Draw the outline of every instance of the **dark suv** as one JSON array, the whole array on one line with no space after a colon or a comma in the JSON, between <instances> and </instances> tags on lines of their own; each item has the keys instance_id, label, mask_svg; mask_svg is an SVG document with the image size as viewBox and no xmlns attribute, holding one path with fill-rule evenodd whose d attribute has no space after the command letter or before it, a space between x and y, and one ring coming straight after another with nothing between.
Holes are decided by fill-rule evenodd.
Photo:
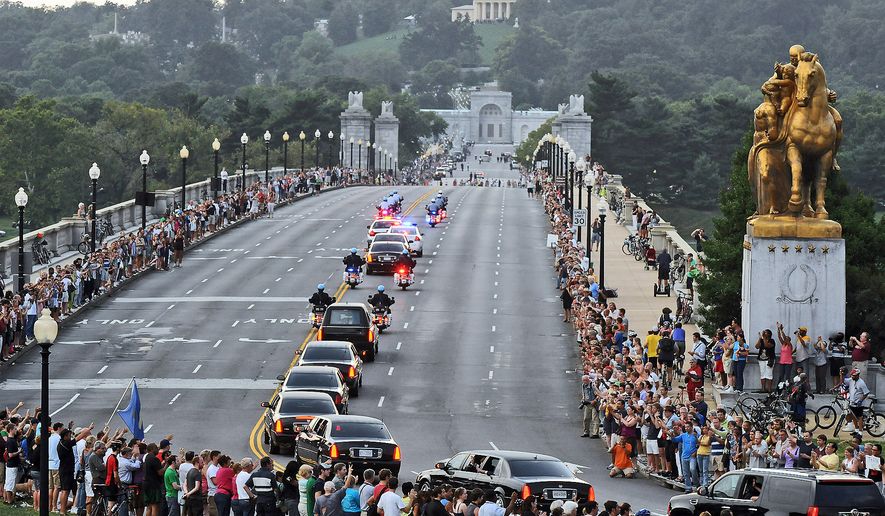
<instances>
[{"instance_id":1,"label":"dark suv","mask_svg":"<svg viewBox=\"0 0 885 516\"><path fill-rule=\"evenodd\" d=\"M692 516L707 511L711 514L719 514L722 509L729 508L734 516L877 516L885 514L885 500L875 484L870 479L848 474L806 469L764 469L752 468L726 473L707 488L702 487L695 493L671 497L667 513L672 516Z\"/></svg>"}]
</instances>

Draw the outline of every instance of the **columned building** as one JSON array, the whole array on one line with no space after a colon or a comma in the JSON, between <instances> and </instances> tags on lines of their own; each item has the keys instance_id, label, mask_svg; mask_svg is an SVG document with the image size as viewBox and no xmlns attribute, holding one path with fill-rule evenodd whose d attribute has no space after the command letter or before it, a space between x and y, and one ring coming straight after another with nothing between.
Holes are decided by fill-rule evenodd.
<instances>
[{"instance_id":1,"label":"columned building","mask_svg":"<svg viewBox=\"0 0 885 516\"><path fill-rule=\"evenodd\" d=\"M493 1L479 0L474 0L472 4L465 5L452 8L452 21L456 21L459 17L462 19L469 17L470 21L489 21L508 20L513 17L513 6L517 0L497 0Z\"/></svg>"},{"instance_id":2,"label":"columned building","mask_svg":"<svg viewBox=\"0 0 885 516\"><path fill-rule=\"evenodd\" d=\"M529 133L539 127L546 121L557 116L560 112L537 109L518 111L512 110L512 93L499 90L497 84L493 82L469 91L469 106L464 106L458 109L428 109L422 111L430 111L435 113L447 122L448 126L446 132L457 146L469 140L478 144L494 144L517 145L527 139Z\"/></svg>"}]
</instances>

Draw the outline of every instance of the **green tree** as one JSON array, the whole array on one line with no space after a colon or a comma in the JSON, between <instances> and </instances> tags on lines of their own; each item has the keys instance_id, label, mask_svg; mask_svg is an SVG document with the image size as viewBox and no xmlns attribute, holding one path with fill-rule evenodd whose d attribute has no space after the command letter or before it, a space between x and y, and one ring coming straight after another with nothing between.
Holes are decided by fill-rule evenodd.
<instances>
[{"instance_id":1,"label":"green tree","mask_svg":"<svg viewBox=\"0 0 885 516\"><path fill-rule=\"evenodd\" d=\"M256 68L254 61L231 44L226 44L210 41L199 46L190 56L182 74L185 80L201 87L213 87L212 93L233 92L236 88L254 83L254 75Z\"/></svg>"},{"instance_id":2,"label":"green tree","mask_svg":"<svg viewBox=\"0 0 885 516\"><path fill-rule=\"evenodd\" d=\"M699 312L703 316L702 329L710 334L733 319L740 319L741 283L743 252L742 245L746 231L746 219L755 211L754 200L747 177L747 156L752 145L752 132L743 137L740 148L733 153L732 168L728 187L722 190L719 197L722 216L714 219L714 231L711 239L704 245L706 274L698 284L699 298L703 304Z\"/></svg>"},{"instance_id":3,"label":"green tree","mask_svg":"<svg viewBox=\"0 0 885 516\"><path fill-rule=\"evenodd\" d=\"M363 3L362 17L363 37L370 37L387 32L391 29L397 18L396 6L393 0L368 0Z\"/></svg>"},{"instance_id":4,"label":"green tree","mask_svg":"<svg viewBox=\"0 0 885 516\"><path fill-rule=\"evenodd\" d=\"M347 0L342 2L337 2L329 16L328 21L328 33L330 38L334 41L336 45L342 45L353 42L357 39L357 31L359 23L359 13L352 1Z\"/></svg>"},{"instance_id":5,"label":"green tree","mask_svg":"<svg viewBox=\"0 0 885 516\"><path fill-rule=\"evenodd\" d=\"M501 76L508 72L513 72L529 80L536 80L548 77L549 70L557 65L564 65L567 61L567 55L562 45L546 33L543 29L530 25L521 25L519 29L509 36L497 47L492 67L496 76Z\"/></svg>"},{"instance_id":6,"label":"green tree","mask_svg":"<svg viewBox=\"0 0 885 516\"><path fill-rule=\"evenodd\" d=\"M465 21L451 22L450 10L440 3L435 3L428 7L417 16L418 30L412 32L402 39L399 48L403 64L414 69L420 68L430 61L447 59L454 56L474 53L478 50L481 40L476 34L472 23Z\"/></svg>"},{"instance_id":7,"label":"green tree","mask_svg":"<svg viewBox=\"0 0 885 516\"><path fill-rule=\"evenodd\" d=\"M418 96L423 106L427 108L451 108L451 99L447 93L459 82L459 68L451 61L441 61L437 60L429 62L420 70L412 74L412 90Z\"/></svg>"}]
</instances>

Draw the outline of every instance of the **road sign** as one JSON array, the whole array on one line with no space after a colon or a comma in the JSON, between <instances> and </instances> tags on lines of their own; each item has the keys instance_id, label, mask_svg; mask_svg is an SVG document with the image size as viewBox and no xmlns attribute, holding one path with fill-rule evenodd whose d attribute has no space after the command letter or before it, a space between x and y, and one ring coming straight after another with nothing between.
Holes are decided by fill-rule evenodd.
<instances>
[{"instance_id":1,"label":"road sign","mask_svg":"<svg viewBox=\"0 0 885 516\"><path fill-rule=\"evenodd\" d=\"M573 212L573 225L578 226L587 226L587 209L574 209Z\"/></svg>"}]
</instances>

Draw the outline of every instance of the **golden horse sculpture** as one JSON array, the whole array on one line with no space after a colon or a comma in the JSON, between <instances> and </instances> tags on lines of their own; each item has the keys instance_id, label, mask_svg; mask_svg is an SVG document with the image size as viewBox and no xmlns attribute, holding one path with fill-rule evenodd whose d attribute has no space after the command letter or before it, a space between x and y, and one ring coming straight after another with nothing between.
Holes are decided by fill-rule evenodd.
<instances>
[{"instance_id":1,"label":"golden horse sculpture","mask_svg":"<svg viewBox=\"0 0 885 516\"><path fill-rule=\"evenodd\" d=\"M828 103L835 98L835 93L828 89L825 72L816 54L806 52L800 45L790 48L791 64L775 65L775 73L761 88L767 99L754 111L754 145L748 157L749 179L757 197L757 211L748 221L748 233L760 237L823 238L837 238L841 236L841 225L829 219L825 204L825 193L828 175L834 169L835 157L841 141L841 115Z\"/></svg>"}]
</instances>

